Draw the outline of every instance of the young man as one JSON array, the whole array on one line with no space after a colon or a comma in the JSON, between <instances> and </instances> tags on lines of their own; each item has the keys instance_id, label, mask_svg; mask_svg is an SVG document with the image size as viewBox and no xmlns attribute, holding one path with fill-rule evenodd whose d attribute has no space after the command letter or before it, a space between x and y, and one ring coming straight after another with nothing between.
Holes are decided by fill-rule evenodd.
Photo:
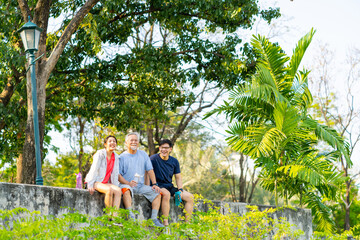
<instances>
[{"instance_id":1,"label":"young man","mask_svg":"<svg viewBox=\"0 0 360 240\"><path fill-rule=\"evenodd\" d=\"M161 223L157 217L160 206L161 197L159 188L157 185L156 180L151 162L147 154L143 150L138 150L139 144L139 134L135 132L127 134L125 141L127 151L120 154L119 161L119 176L120 188L122 188L123 194L123 200L125 208L130 211L130 218L135 219L133 212L131 211L132 201L132 197L134 193L144 195L152 204L152 213L151 218L156 226L161 227L165 227ZM146 172L151 180L151 181L155 183L152 187L144 184L144 178Z\"/></svg>"},{"instance_id":2,"label":"young man","mask_svg":"<svg viewBox=\"0 0 360 240\"><path fill-rule=\"evenodd\" d=\"M181 199L185 201L185 221L189 221L193 211L194 198L192 194L184 190L183 191L182 179L178 160L170 155L173 146L171 140L165 139L160 141L159 148L159 154L152 155L150 158L152 163L156 178L156 182L160 188L162 195L162 213L164 217L164 225L168 225L168 219L170 207L170 196L174 196L176 192L180 191ZM177 188L173 186L172 179L175 174L175 179Z\"/></svg>"}]
</instances>

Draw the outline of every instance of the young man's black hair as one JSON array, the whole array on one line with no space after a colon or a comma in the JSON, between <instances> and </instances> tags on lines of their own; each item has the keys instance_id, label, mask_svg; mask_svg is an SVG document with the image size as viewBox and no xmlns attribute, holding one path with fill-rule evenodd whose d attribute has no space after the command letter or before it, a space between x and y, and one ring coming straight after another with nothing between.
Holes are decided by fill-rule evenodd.
<instances>
[{"instance_id":1,"label":"young man's black hair","mask_svg":"<svg viewBox=\"0 0 360 240\"><path fill-rule=\"evenodd\" d=\"M164 144L169 144L169 147L173 147L173 146L172 142L168 139L163 139L159 142L159 146L162 146Z\"/></svg>"}]
</instances>

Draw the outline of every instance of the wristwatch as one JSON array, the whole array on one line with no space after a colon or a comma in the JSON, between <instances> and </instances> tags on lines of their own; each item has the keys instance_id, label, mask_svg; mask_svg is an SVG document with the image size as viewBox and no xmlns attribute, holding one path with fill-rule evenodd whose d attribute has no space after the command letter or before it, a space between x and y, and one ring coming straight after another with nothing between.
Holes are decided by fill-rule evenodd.
<instances>
[{"instance_id":1,"label":"wristwatch","mask_svg":"<svg viewBox=\"0 0 360 240\"><path fill-rule=\"evenodd\" d=\"M154 183L152 184L158 186L158 183Z\"/></svg>"}]
</instances>

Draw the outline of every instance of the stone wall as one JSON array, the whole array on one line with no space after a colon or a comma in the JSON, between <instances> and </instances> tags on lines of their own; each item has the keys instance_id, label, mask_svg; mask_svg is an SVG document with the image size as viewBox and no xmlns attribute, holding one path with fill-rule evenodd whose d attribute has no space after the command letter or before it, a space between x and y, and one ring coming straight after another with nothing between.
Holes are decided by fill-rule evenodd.
<instances>
[{"instance_id":1,"label":"stone wall","mask_svg":"<svg viewBox=\"0 0 360 240\"><path fill-rule=\"evenodd\" d=\"M82 190L71 188L64 188L32 185L24 184L0 183L0 209L5 210L10 210L18 207L22 207L32 211L39 211L44 215L60 216L65 213L75 210L83 214L87 214L91 216L100 216L103 214L104 202L104 195L97 193L90 195L86 190ZM312 222L311 211L308 209L289 209L287 208L280 211L275 212L272 217L276 219L284 217L292 224L296 224L297 228L302 230L306 233L303 239L310 239L312 235ZM138 219L146 219L150 218L151 212L151 204L142 196L135 195L133 201L133 209L139 212ZM246 203L235 203L229 202L213 201L214 205L220 208L221 213L225 214L230 211L236 213L243 214L247 212ZM175 206L173 199L171 201L170 216L171 222L175 222L179 220L179 216L183 213L180 208ZM197 207L198 211L206 211L209 206L200 202ZM261 211L274 206L269 206L257 205Z\"/></svg>"}]
</instances>

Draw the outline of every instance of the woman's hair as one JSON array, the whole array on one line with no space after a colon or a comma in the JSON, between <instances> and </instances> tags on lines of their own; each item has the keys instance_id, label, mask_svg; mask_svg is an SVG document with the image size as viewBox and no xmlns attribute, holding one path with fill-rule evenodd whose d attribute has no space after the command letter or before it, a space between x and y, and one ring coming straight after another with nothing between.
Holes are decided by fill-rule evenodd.
<instances>
[{"instance_id":1,"label":"woman's hair","mask_svg":"<svg viewBox=\"0 0 360 240\"><path fill-rule=\"evenodd\" d=\"M104 144L106 144L109 138L114 138L117 144L117 140L116 137L112 135L108 135L104 140Z\"/></svg>"}]
</instances>

